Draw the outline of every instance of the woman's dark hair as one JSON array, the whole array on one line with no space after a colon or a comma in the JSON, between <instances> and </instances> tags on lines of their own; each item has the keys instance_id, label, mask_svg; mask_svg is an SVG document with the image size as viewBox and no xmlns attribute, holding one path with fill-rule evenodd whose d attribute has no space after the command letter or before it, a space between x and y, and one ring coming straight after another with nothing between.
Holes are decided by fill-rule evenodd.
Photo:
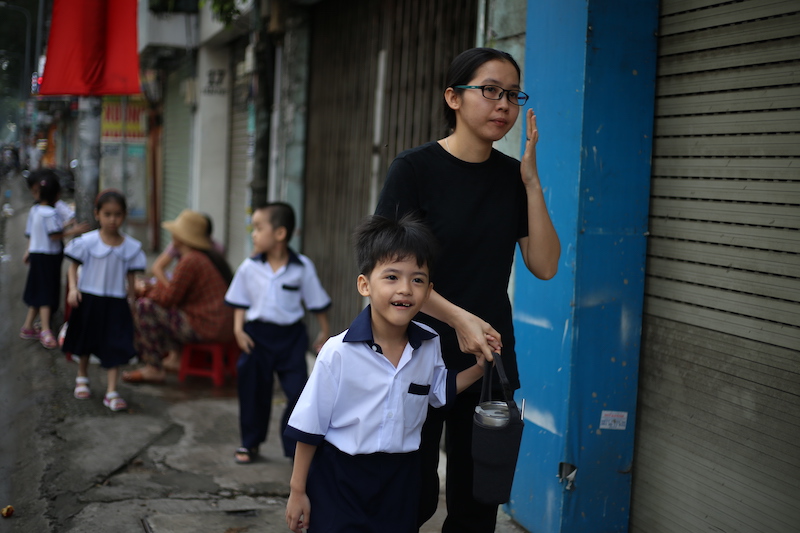
<instances>
[{"instance_id":1,"label":"woman's dark hair","mask_svg":"<svg viewBox=\"0 0 800 533\"><path fill-rule=\"evenodd\" d=\"M230 266L226 260L218 251L213 248L206 250L196 250L206 255L223 278L227 286L230 285L233 278L233 272Z\"/></svg>"},{"instance_id":2,"label":"woman's dark hair","mask_svg":"<svg viewBox=\"0 0 800 533\"><path fill-rule=\"evenodd\" d=\"M207 229L206 234L210 239L213 233L213 222L211 217L207 214L203 213L202 216L206 219L207 223Z\"/></svg>"},{"instance_id":3,"label":"woman's dark hair","mask_svg":"<svg viewBox=\"0 0 800 533\"><path fill-rule=\"evenodd\" d=\"M400 261L413 256L419 266L427 265L430 273L432 272L438 249L438 244L434 235L420 219L410 213L398 220L394 220L376 215L367 216L357 227L353 235L356 259L360 274L369 276L379 262L390 260Z\"/></svg>"},{"instance_id":4,"label":"woman's dark hair","mask_svg":"<svg viewBox=\"0 0 800 533\"><path fill-rule=\"evenodd\" d=\"M51 206L53 206L57 200L61 189L59 181L55 172L50 169L40 169L30 173L27 179L30 189L35 185L39 185L39 203L44 202Z\"/></svg>"},{"instance_id":5,"label":"woman's dark hair","mask_svg":"<svg viewBox=\"0 0 800 533\"><path fill-rule=\"evenodd\" d=\"M446 88L468 84L474 77L477 70L484 64L493 60L506 61L513 65L521 79L521 69L512 56L506 52L491 48L472 48L461 53L453 60L449 68L446 79ZM444 116L448 129L453 130L456 126L456 114L443 97L443 106ZM463 93L464 89L453 89L459 94Z\"/></svg>"},{"instance_id":6,"label":"woman's dark hair","mask_svg":"<svg viewBox=\"0 0 800 533\"><path fill-rule=\"evenodd\" d=\"M122 209L123 213L127 213L127 207L126 200L123 193L116 189L105 189L98 194L95 201L95 210L99 211L105 203L113 202L119 205Z\"/></svg>"}]
</instances>

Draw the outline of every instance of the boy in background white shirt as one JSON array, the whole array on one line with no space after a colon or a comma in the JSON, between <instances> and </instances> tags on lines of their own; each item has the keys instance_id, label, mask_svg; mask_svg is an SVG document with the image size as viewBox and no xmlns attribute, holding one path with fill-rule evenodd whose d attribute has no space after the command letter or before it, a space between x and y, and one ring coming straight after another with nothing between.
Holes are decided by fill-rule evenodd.
<instances>
[{"instance_id":1,"label":"boy in background white shirt","mask_svg":"<svg viewBox=\"0 0 800 533\"><path fill-rule=\"evenodd\" d=\"M331 301L318 278L313 263L309 258L290 249L288 243L294 231L295 217L292 207L287 203L275 202L255 210L252 217L252 236L255 255L245 260L238 269L225 296L225 302L234 308L234 335L242 351L237 366L237 382L240 411L241 447L236 450L234 457L237 464L249 464L257 458L259 445L266 440L271 411L274 379L276 373L288 402L281 422L281 434L308 377L305 355L309 346L306 327L302 320L306 309L315 315L321 329L313 345L317 350L330 335L327 314ZM285 457L294 457L295 441L282 435Z\"/></svg>"}]
</instances>

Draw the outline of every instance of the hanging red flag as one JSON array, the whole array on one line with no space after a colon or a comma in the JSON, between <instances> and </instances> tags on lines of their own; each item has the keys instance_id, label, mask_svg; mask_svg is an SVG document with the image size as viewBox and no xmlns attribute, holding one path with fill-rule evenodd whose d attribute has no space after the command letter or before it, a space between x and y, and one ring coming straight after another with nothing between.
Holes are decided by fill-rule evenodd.
<instances>
[{"instance_id":1,"label":"hanging red flag","mask_svg":"<svg viewBox=\"0 0 800 533\"><path fill-rule=\"evenodd\" d=\"M137 47L137 0L54 0L50 33L47 45L46 64L39 93L43 95L65 95L88 96L137 94L141 92L139 80L139 65Z\"/></svg>"}]
</instances>

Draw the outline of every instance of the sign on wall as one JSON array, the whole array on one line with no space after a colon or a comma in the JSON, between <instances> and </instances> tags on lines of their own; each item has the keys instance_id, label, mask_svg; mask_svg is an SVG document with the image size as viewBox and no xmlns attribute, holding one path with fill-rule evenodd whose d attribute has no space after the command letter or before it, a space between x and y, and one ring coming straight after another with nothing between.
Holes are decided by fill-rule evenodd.
<instances>
[{"instance_id":1,"label":"sign on wall","mask_svg":"<svg viewBox=\"0 0 800 533\"><path fill-rule=\"evenodd\" d=\"M124 97L115 96L103 98L103 107L101 132L100 188L117 188L124 192L128 205L128 219L136 221L146 220L147 212L146 160L147 121L148 111L146 100L142 96Z\"/></svg>"}]
</instances>

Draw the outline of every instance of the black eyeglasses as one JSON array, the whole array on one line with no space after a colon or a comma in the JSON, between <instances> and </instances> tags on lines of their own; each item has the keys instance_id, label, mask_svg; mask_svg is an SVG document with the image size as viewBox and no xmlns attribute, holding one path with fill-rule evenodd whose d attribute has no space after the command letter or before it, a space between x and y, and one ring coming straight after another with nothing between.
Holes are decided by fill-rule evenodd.
<instances>
[{"instance_id":1,"label":"black eyeglasses","mask_svg":"<svg viewBox=\"0 0 800 533\"><path fill-rule=\"evenodd\" d=\"M506 96L508 101L512 104L520 106L524 105L527 101L529 97L527 94L521 91L512 89L507 89L494 85L484 85L480 86L468 85L458 85L452 87L455 89L481 89L483 97L492 100L501 100L504 94Z\"/></svg>"}]
</instances>

